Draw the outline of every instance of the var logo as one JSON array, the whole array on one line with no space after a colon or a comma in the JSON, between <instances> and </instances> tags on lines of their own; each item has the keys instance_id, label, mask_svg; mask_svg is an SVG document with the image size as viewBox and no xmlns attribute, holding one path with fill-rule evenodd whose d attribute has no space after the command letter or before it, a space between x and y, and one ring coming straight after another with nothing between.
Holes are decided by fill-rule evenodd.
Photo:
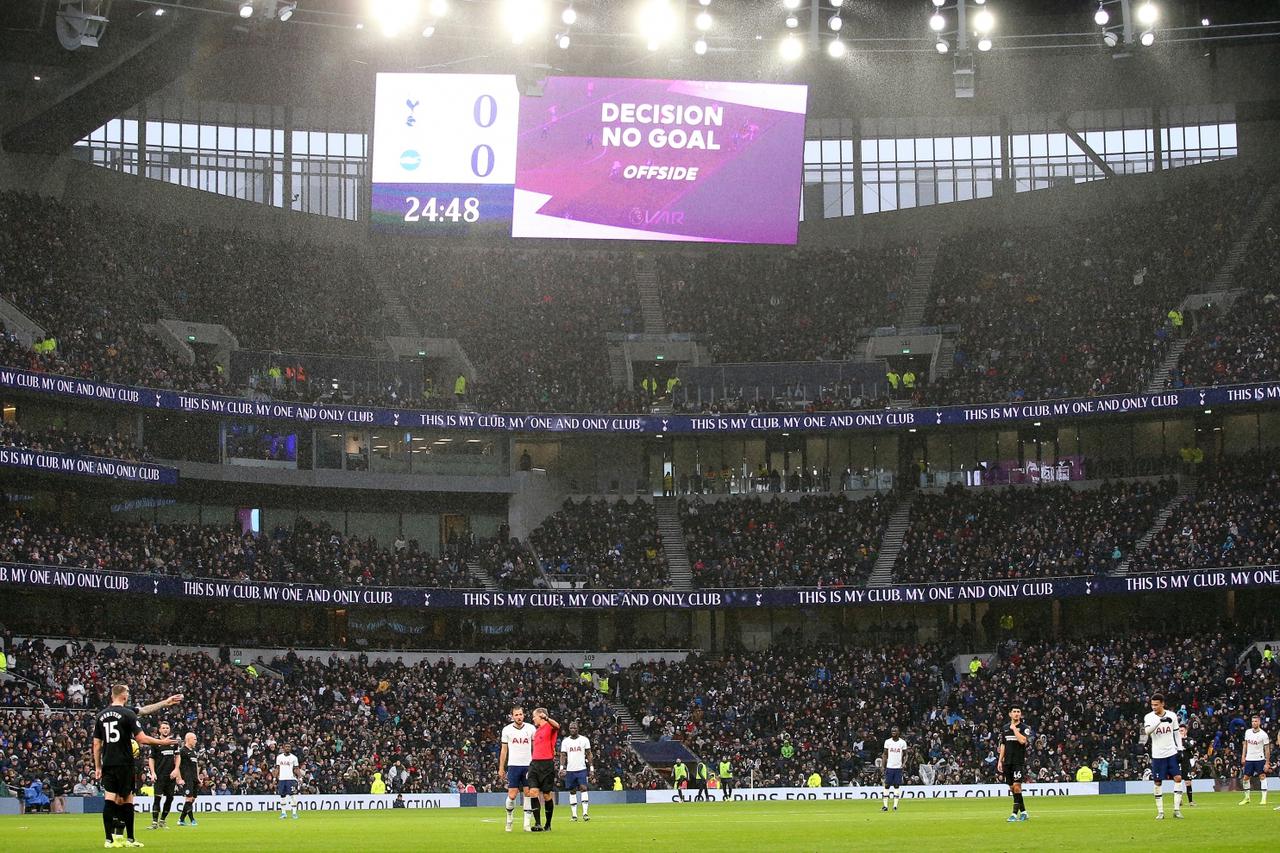
<instances>
[{"instance_id":1,"label":"var logo","mask_svg":"<svg viewBox=\"0 0 1280 853\"><path fill-rule=\"evenodd\" d=\"M403 169L409 171L417 169L421 163L421 157L416 150L409 149L404 151L400 156L400 164Z\"/></svg>"}]
</instances>

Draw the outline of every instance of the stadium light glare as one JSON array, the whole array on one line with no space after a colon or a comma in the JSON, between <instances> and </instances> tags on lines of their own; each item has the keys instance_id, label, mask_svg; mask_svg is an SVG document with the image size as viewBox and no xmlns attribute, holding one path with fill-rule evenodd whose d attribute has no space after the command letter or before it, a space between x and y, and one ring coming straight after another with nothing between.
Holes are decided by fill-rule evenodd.
<instances>
[{"instance_id":1,"label":"stadium light glare","mask_svg":"<svg viewBox=\"0 0 1280 853\"><path fill-rule=\"evenodd\" d=\"M1153 30L1147 30L1142 33L1140 40L1142 46L1147 47L1151 46L1154 42L1156 37Z\"/></svg>"},{"instance_id":2,"label":"stadium light glare","mask_svg":"<svg viewBox=\"0 0 1280 853\"><path fill-rule=\"evenodd\" d=\"M277 11L277 19L282 22L287 22L292 18L297 6L297 2L291 2L279 7Z\"/></svg>"},{"instance_id":3,"label":"stadium light glare","mask_svg":"<svg viewBox=\"0 0 1280 853\"><path fill-rule=\"evenodd\" d=\"M240 18L245 19L250 18L254 13L254 6L252 0L246 0L240 4L238 12Z\"/></svg>"},{"instance_id":4,"label":"stadium light glare","mask_svg":"<svg viewBox=\"0 0 1280 853\"><path fill-rule=\"evenodd\" d=\"M784 60L790 62L798 60L803 55L803 46L800 40L794 34L790 34L782 40L780 47L780 54Z\"/></svg>"},{"instance_id":5,"label":"stadium light glare","mask_svg":"<svg viewBox=\"0 0 1280 853\"><path fill-rule=\"evenodd\" d=\"M1206 17L1201 19L1201 26L1206 27L1210 26L1211 22L1210 18Z\"/></svg>"},{"instance_id":6,"label":"stadium light glare","mask_svg":"<svg viewBox=\"0 0 1280 853\"><path fill-rule=\"evenodd\" d=\"M1094 15L1094 21L1099 26L1105 26L1109 21L1110 17L1108 12L1101 3L1100 3Z\"/></svg>"},{"instance_id":7,"label":"stadium light glare","mask_svg":"<svg viewBox=\"0 0 1280 853\"><path fill-rule=\"evenodd\" d=\"M1140 24L1149 27L1155 23L1159 16L1159 11L1157 6L1151 2L1146 2L1137 9L1137 18Z\"/></svg>"},{"instance_id":8,"label":"stadium light glare","mask_svg":"<svg viewBox=\"0 0 1280 853\"><path fill-rule=\"evenodd\" d=\"M976 33L981 34L989 33L994 27L995 23L994 17L990 11L984 9L977 14L974 18L974 25Z\"/></svg>"},{"instance_id":9,"label":"stadium light glare","mask_svg":"<svg viewBox=\"0 0 1280 853\"><path fill-rule=\"evenodd\" d=\"M846 54L847 50L844 42L837 37L829 43L828 52L831 57L837 59L843 58Z\"/></svg>"},{"instance_id":10,"label":"stadium light glare","mask_svg":"<svg viewBox=\"0 0 1280 853\"><path fill-rule=\"evenodd\" d=\"M831 0L831 4L833 8L840 9L843 5L843 0Z\"/></svg>"},{"instance_id":11,"label":"stadium light glare","mask_svg":"<svg viewBox=\"0 0 1280 853\"><path fill-rule=\"evenodd\" d=\"M571 44L571 36L567 33L561 33L557 38L557 45L562 50L567 50Z\"/></svg>"},{"instance_id":12,"label":"stadium light glare","mask_svg":"<svg viewBox=\"0 0 1280 853\"><path fill-rule=\"evenodd\" d=\"M945 26L945 19L943 15L939 13L934 13L929 20L930 29L935 32L941 32Z\"/></svg>"},{"instance_id":13,"label":"stadium light glare","mask_svg":"<svg viewBox=\"0 0 1280 853\"><path fill-rule=\"evenodd\" d=\"M800 4L800 0L784 0L783 5L785 9L790 10L794 10L798 8Z\"/></svg>"},{"instance_id":14,"label":"stadium light glare","mask_svg":"<svg viewBox=\"0 0 1280 853\"><path fill-rule=\"evenodd\" d=\"M980 52L985 52L990 51L992 47L992 40L988 37L984 37L979 40L977 45Z\"/></svg>"},{"instance_id":15,"label":"stadium light glare","mask_svg":"<svg viewBox=\"0 0 1280 853\"><path fill-rule=\"evenodd\" d=\"M945 4L946 0L933 0L933 5L938 8L940 8Z\"/></svg>"},{"instance_id":16,"label":"stadium light glare","mask_svg":"<svg viewBox=\"0 0 1280 853\"><path fill-rule=\"evenodd\" d=\"M694 53L701 56L706 54L708 48L707 43L704 38L698 38L694 44Z\"/></svg>"},{"instance_id":17,"label":"stadium light glare","mask_svg":"<svg viewBox=\"0 0 1280 853\"><path fill-rule=\"evenodd\" d=\"M785 21L785 25L790 29L794 29L798 27L799 22L797 16L793 15L789 15Z\"/></svg>"},{"instance_id":18,"label":"stadium light glare","mask_svg":"<svg viewBox=\"0 0 1280 853\"><path fill-rule=\"evenodd\" d=\"M640 33L650 45L649 50L656 50L655 43L659 47L675 35L679 27L680 20L669 0L650 0L640 10L639 21Z\"/></svg>"},{"instance_id":19,"label":"stadium light glare","mask_svg":"<svg viewBox=\"0 0 1280 853\"><path fill-rule=\"evenodd\" d=\"M567 26L572 26L577 21L577 11L570 5L563 10L561 17L562 22Z\"/></svg>"},{"instance_id":20,"label":"stadium light glare","mask_svg":"<svg viewBox=\"0 0 1280 853\"><path fill-rule=\"evenodd\" d=\"M528 36L543 29L547 23L548 11L545 0L502 0L501 15L504 29L508 32L513 44L522 44Z\"/></svg>"},{"instance_id":21,"label":"stadium light glare","mask_svg":"<svg viewBox=\"0 0 1280 853\"><path fill-rule=\"evenodd\" d=\"M422 34L422 38L431 38L434 34L436 29L433 24L429 24L424 27Z\"/></svg>"},{"instance_id":22,"label":"stadium light glare","mask_svg":"<svg viewBox=\"0 0 1280 853\"><path fill-rule=\"evenodd\" d=\"M370 0L370 14L378 24L383 35L389 38L394 37L407 27L412 26L418 16L420 3L416 0Z\"/></svg>"},{"instance_id":23,"label":"stadium light glare","mask_svg":"<svg viewBox=\"0 0 1280 853\"><path fill-rule=\"evenodd\" d=\"M35 74L32 79L36 82L40 82L42 79L41 75L37 74Z\"/></svg>"},{"instance_id":24,"label":"stadium light glare","mask_svg":"<svg viewBox=\"0 0 1280 853\"><path fill-rule=\"evenodd\" d=\"M941 38L939 38L935 43L935 49L940 54L946 54L949 50L949 45L947 41Z\"/></svg>"},{"instance_id":25,"label":"stadium light glare","mask_svg":"<svg viewBox=\"0 0 1280 853\"><path fill-rule=\"evenodd\" d=\"M1118 44L1119 38L1117 33L1111 30L1104 32L1103 37L1104 44L1109 48L1113 48Z\"/></svg>"},{"instance_id":26,"label":"stadium light glare","mask_svg":"<svg viewBox=\"0 0 1280 853\"><path fill-rule=\"evenodd\" d=\"M701 5L705 7L709 6L711 2L711 0L699 0L700 4Z\"/></svg>"},{"instance_id":27,"label":"stadium light glare","mask_svg":"<svg viewBox=\"0 0 1280 853\"><path fill-rule=\"evenodd\" d=\"M698 14L695 19L695 26L700 31L705 32L712 28L713 22L712 16L708 12L704 11Z\"/></svg>"},{"instance_id":28,"label":"stadium light glare","mask_svg":"<svg viewBox=\"0 0 1280 853\"><path fill-rule=\"evenodd\" d=\"M431 0L429 7L429 12L432 17L438 19L443 17L448 13L449 9L447 0Z\"/></svg>"},{"instance_id":29,"label":"stadium light glare","mask_svg":"<svg viewBox=\"0 0 1280 853\"><path fill-rule=\"evenodd\" d=\"M839 32L843 26L843 20L838 14L831 17L828 22L830 29L835 32Z\"/></svg>"},{"instance_id":30,"label":"stadium light glare","mask_svg":"<svg viewBox=\"0 0 1280 853\"><path fill-rule=\"evenodd\" d=\"M162 7L157 7L154 11L153 15L157 17L161 17L166 14L166 10Z\"/></svg>"}]
</instances>

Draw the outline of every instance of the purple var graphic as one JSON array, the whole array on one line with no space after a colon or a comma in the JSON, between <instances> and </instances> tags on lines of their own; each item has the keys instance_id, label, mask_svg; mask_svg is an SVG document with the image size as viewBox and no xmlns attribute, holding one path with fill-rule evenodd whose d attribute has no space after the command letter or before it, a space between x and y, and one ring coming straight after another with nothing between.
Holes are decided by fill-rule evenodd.
<instances>
[{"instance_id":1,"label":"purple var graphic","mask_svg":"<svg viewBox=\"0 0 1280 853\"><path fill-rule=\"evenodd\" d=\"M606 78L555 77L547 79L543 96L522 98L513 211L513 237L664 240L793 244L797 238L807 87L791 85Z\"/></svg>"}]
</instances>

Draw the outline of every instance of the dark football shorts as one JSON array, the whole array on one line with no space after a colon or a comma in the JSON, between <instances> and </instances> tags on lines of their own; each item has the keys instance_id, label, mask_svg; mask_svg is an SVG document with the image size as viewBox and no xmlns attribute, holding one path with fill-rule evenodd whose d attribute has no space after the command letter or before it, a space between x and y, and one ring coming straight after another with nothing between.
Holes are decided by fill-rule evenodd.
<instances>
[{"instance_id":1,"label":"dark football shorts","mask_svg":"<svg viewBox=\"0 0 1280 853\"><path fill-rule=\"evenodd\" d=\"M530 788L535 788L544 793L554 792L556 788L556 780L553 760L535 760L530 763L527 783Z\"/></svg>"},{"instance_id":2,"label":"dark football shorts","mask_svg":"<svg viewBox=\"0 0 1280 853\"><path fill-rule=\"evenodd\" d=\"M101 782L104 792L125 796L135 793L135 775L134 768L130 765L114 765L102 767Z\"/></svg>"},{"instance_id":3,"label":"dark football shorts","mask_svg":"<svg viewBox=\"0 0 1280 853\"><path fill-rule=\"evenodd\" d=\"M1004 765L1004 783L1011 786L1016 783L1022 783L1026 781L1026 772L1024 766L1014 766Z\"/></svg>"}]
</instances>

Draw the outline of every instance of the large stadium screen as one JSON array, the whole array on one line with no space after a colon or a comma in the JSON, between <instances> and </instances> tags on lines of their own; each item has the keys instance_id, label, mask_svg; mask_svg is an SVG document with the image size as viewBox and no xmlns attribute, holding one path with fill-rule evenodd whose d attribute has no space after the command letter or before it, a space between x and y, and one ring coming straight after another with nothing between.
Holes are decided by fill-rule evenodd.
<instances>
[{"instance_id":1,"label":"large stadium screen","mask_svg":"<svg viewBox=\"0 0 1280 853\"><path fill-rule=\"evenodd\" d=\"M542 96L521 96L511 75L379 74L377 80L372 171L372 224L379 231L428 235L463 231L479 223L508 223L513 237L660 240L791 244L796 241L807 89L798 85L608 78L555 77L547 79Z\"/></svg>"}]
</instances>

